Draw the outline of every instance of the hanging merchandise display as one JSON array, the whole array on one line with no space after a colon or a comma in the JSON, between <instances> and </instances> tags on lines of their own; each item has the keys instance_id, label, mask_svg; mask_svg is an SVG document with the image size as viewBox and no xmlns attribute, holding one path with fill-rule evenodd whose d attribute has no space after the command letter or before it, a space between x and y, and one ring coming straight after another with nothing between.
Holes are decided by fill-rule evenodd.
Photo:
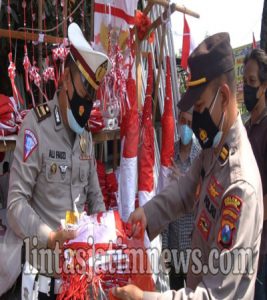
<instances>
[{"instance_id":1,"label":"hanging merchandise display","mask_svg":"<svg viewBox=\"0 0 267 300\"><path fill-rule=\"evenodd\" d=\"M142 206L150 200L155 194L154 171L155 160L154 137L154 130L152 120L152 104L153 82L152 56L149 52L148 57L148 67L147 84L145 96L145 100L143 110L141 129L140 142L140 146L138 156L139 159L138 164L138 180L139 202L140 206Z\"/></svg>"},{"instance_id":2,"label":"hanging merchandise display","mask_svg":"<svg viewBox=\"0 0 267 300\"><path fill-rule=\"evenodd\" d=\"M139 143L139 124L137 103L136 90L136 84L135 80L132 75L132 64L130 59L128 78L126 84L127 88L127 92L128 102L126 102L126 111L122 119L120 136L121 134L121 155L120 164L119 187L119 210L121 214L123 220L126 221L130 215L130 214L135 208L136 193L137 171L138 141Z\"/></svg>"},{"instance_id":3,"label":"hanging merchandise display","mask_svg":"<svg viewBox=\"0 0 267 300\"><path fill-rule=\"evenodd\" d=\"M164 106L164 110L163 114L161 118L162 131L161 154L161 162L159 178L158 182L157 191L159 192L165 188L168 184L170 180L170 175L171 171L170 167L174 164L172 160L174 156L174 143L175 125L175 121L173 111L173 107L172 92L171 85L170 58L168 55L166 58L166 85Z\"/></svg>"}]
</instances>

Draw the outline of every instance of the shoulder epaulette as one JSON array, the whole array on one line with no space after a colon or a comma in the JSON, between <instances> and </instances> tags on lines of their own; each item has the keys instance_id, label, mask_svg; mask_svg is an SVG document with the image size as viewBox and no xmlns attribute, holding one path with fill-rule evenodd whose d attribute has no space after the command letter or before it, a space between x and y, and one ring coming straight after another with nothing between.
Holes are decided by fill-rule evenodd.
<instances>
[{"instance_id":1,"label":"shoulder epaulette","mask_svg":"<svg viewBox=\"0 0 267 300\"><path fill-rule=\"evenodd\" d=\"M45 119L51 115L51 112L49 107L47 103L44 103L39 105L34 108L34 111L37 117L38 122L40 122Z\"/></svg>"},{"instance_id":2,"label":"shoulder epaulette","mask_svg":"<svg viewBox=\"0 0 267 300\"><path fill-rule=\"evenodd\" d=\"M222 164L226 161L229 156L229 146L227 144L223 144L225 145L223 146L219 155L219 160L221 164Z\"/></svg>"}]
</instances>

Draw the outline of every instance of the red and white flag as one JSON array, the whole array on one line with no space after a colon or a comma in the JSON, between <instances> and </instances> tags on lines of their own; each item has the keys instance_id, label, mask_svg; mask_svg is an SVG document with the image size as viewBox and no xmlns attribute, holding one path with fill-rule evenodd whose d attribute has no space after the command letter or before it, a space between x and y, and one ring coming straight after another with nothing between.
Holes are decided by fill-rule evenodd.
<instances>
[{"instance_id":1,"label":"red and white flag","mask_svg":"<svg viewBox=\"0 0 267 300\"><path fill-rule=\"evenodd\" d=\"M181 61L181 65L184 70L187 70L188 64L188 60L189 56L193 50L194 50L195 46L190 29L190 28L186 19L185 14L184 16L184 22L183 39L182 50Z\"/></svg>"},{"instance_id":2,"label":"red and white flag","mask_svg":"<svg viewBox=\"0 0 267 300\"><path fill-rule=\"evenodd\" d=\"M137 177L137 157L138 151L139 131L138 112L136 90L136 85L135 81L132 77L132 74L130 70L126 85L128 96L129 103L130 107L126 107L126 112L122 119L121 128L121 157L120 162L119 185L119 208L120 214L123 220L127 221L130 214L135 208L135 201Z\"/></svg>"},{"instance_id":3,"label":"red and white flag","mask_svg":"<svg viewBox=\"0 0 267 300\"><path fill-rule=\"evenodd\" d=\"M140 146L138 157L139 158L138 165L138 185L139 205L142 206L148 202L155 194L154 173L155 158L154 141L154 130L152 122L152 102L153 80L152 57L151 52L148 55L148 70L147 85L143 110L141 129Z\"/></svg>"},{"instance_id":4,"label":"red and white flag","mask_svg":"<svg viewBox=\"0 0 267 300\"><path fill-rule=\"evenodd\" d=\"M125 0L96 0L94 3L94 48L97 50L107 52L108 50L109 34L110 28L117 31L118 42L121 47L121 45L129 35L129 26L134 25L135 17L135 12L137 5L138 0L133 0L129 1Z\"/></svg>"},{"instance_id":5,"label":"red and white flag","mask_svg":"<svg viewBox=\"0 0 267 300\"><path fill-rule=\"evenodd\" d=\"M173 113L172 102L171 76L170 67L170 59L167 55L166 60L166 86L164 107L164 111L161 120L162 129L161 158L161 163L158 184L157 188L157 192L159 192L167 186L169 182L169 175L171 171L170 167L173 165L172 160L174 156L174 142L175 122Z\"/></svg>"}]
</instances>

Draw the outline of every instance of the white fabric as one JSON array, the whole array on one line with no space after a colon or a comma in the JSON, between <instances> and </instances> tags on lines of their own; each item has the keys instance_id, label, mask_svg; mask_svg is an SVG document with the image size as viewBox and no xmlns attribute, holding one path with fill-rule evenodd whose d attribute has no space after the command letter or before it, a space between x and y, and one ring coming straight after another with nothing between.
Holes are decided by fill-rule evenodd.
<instances>
[{"instance_id":1,"label":"white fabric","mask_svg":"<svg viewBox=\"0 0 267 300\"><path fill-rule=\"evenodd\" d=\"M102 217L98 218L99 214L90 215L90 216L84 214L79 218L77 233L77 237L68 243L81 242L88 243L88 242L96 244L103 243L107 244L111 241L116 244L117 238L117 232L116 223L113 211L108 211L100 214ZM88 239L93 237L93 241Z\"/></svg>"},{"instance_id":2,"label":"white fabric","mask_svg":"<svg viewBox=\"0 0 267 300\"><path fill-rule=\"evenodd\" d=\"M44 275L39 275L38 280L39 292L43 293L48 295L50 291L51 282L51 278L50 277L42 276ZM61 279L55 279L54 293L57 294L59 294L60 287L62 283ZM31 298L27 298L30 300L31 300ZM26 298L25 300L27 300Z\"/></svg>"},{"instance_id":3,"label":"white fabric","mask_svg":"<svg viewBox=\"0 0 267 300\"><path fill-rule=\"evenodd\" d=\"M161 165L160 167L160 171L158 180L157 193L160 193L170 182L170 176L172 172L171 169L165 166Z\"/></svg>"},{"instance_id":4,"label":"white fabric","mask_svg":"<svg viewBox=\"0 0 267 300\"><path fill-rule=\"evenodd\" d=\"M122 220L126 222L131 214L135 209L136 190L137 178L137 157L130 158L126 158L121 155L120 165L119 186L118 191L119 189L119 210ZM125 138L123 138L121 145L121 153L123 153L123 150Z\"/></svg>"},{"instance_id":5,"label":"white fabric","mask_svg":"<svg viewBox=\"0 0 267 300\"><path fill-rule=\"evenodd\" d=\"M144 191L139 191L139 206L144 206L155 194L154 190L150 192Z\"/></svg>"},{"instance_id":6,"label":"white fabric","mask_svg":"<svg viewBox=\"0 0 267 300\"><path fill-rule=\"evenodd\" d=\"M22 278L21 295L21 299L24 300L33 300L38 299L38 298L34 290L34 285L36 276L38 272L34 267L30 265L28 261L26 261L23 267Z\"/></svg>"}]
</instances>

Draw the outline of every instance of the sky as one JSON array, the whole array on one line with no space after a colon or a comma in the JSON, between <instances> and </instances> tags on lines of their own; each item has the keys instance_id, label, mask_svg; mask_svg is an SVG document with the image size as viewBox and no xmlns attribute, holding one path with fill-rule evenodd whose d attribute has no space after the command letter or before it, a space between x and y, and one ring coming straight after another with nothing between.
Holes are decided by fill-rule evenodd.
<instances>
[{"instance_id":1,"label":"sky","mask_svg":"<svg viewBox=\"0 0 267 300\"><path fill-rule=\"evenodd\" d=\"M223 31L229 32L232 46L234 48L245 45L252 42L252 35L253 31L256 41L260 41L260 36L262 13L264 0L174 0L172 1L193 11L200 15L199 19L186 15L187 20L196 46L208 35L211 35ZM183 21L183 14L179 12L174 12L172 16L172 29L174 37L175 53L179 54L179 51L182 47Z\"/></svg>"}]
</instances>

